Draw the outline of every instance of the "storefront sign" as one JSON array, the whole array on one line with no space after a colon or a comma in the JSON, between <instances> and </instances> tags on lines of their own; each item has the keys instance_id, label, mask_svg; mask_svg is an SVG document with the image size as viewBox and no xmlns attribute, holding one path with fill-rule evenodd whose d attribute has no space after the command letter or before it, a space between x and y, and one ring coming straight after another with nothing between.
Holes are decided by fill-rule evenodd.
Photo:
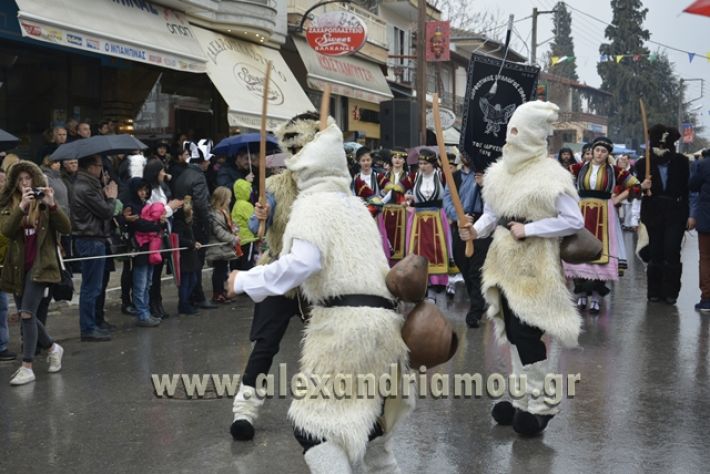
<instances>
[{"instance_id":1,"label":"storefront sign","mask_svg":"<svg viewBox=\"0 0 710 474\"><path fill-rule=\"evenodd\" d=\"M189 72L204 72L206 59L192 33L192 27L182 14L147 1L109 0L60 0L49 2L41 0L16 0L19 7L18 17L23 36L58 45Z\"/></svg>"},{"instance_id":2,"label":"storefront sign","mask_svg":"<svg viewBox=\"0 0 710 474\"><path fill-rule=\"evenodd\" d=\"M690 123L682 123L682 142L685 144L690 144L694 142L695 134L693 125Z\"/></svg>"},{"instance_id":3,"label":"storefront sign","mask_svg":"<svg viewBox=\"0 0 710 474\"><path fill-rule=\"evenodd\" d=\"M321 54L332 56L340 56L353 54L359 50L365 45L367 36L366 26L362 19L351 13L344 11L332 11L317 17L308 28L306 34L307 41L312 49Z\"/></svg>"},{"instance_id":4,"label":"storefront sign","mask_svg":"<svg viewBox=\"0 0 710 474\"><path fill-rule=\"evenodd\" d=\"M426 62L450 61L450 50L449 46L450 36L450 25L448 21L428 21L426 24Z\"/></svg>"}]
</instances>

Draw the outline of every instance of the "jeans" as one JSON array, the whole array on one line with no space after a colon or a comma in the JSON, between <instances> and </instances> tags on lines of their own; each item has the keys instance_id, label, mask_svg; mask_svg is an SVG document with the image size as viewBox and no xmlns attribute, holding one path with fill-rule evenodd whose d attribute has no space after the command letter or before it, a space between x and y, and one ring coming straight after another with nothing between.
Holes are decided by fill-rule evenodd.
<instances>
[{"instance_id":1,"label":"jeans","mask_svg":"<svg viewBox=\"0 0 710 474\"><path fill-rule=\"evenodd\" d=\"M81 333L89 333L96 330L97 324L96 303L100 295L103 283L106 260L99 258L100 259L85 260L81 262L81 268L82 278L79 303L80 323ZM80 257L103 256L106 254L106 248L103 240L77 237L75 242L77 252Z\"/></svg>"},{"instance_id":2,"label":"jeans","mask_svg":"<svg viewBox=\"0 0 710 474\"><path fill-rule=\"evenodd\" d=\"M710 233L698 232L699 254L699 281L701 292L701 298L704 300L710 300ZM2 347L2 340L0 334L0 350ZM0 313L0 319L2 316Z\"/></svg>"},{"instance_id":3,"label":"jeans","mask_svg":"<svg viewBox=\"0 0 710 474\"><path fill-rule=\"evenodd\" d=\"M31 271L27 271L25 277L22 293L15 295L15 302L21 318L23 345L23 362L31 363L33 359L38 346L43 349L48 349L52 346L53 342L42 323L37 317L37 311L41 303L47 289L46 285L34 282L31 275Z\"/></svg>"},{"instance_id":4,"label":"jeans","mask_svg":"<svg viewBox=\"0 0 710 474\"><path fill-rule=\"evenodd\" d=\"M190 297L195 289L198 281L201 275L201 272L188 272L182 274L179 290L179 310L183 310L188 308L191 306L190 301Z\"/></svg>"},{"instance_id":5,"label":"jeans","mask_svg":"<svg viewBox=\"0 0 710 474\"><path fill-rule=\"evenodd\" d=\"M135 265L132 270L133 280L133 285L132 289L134 305L137 311L137 316L139 320L146 320L151 316L150 305L150 288L152 281L153 266L148 264L144 265Z\"/></svg>"},{"instance_id":6,"label":"jeans","mask_svg":"<svg viewBox=\"0 0 710 474\"><path fill-rule=\"evenodd\" d=\"M9 341L8 314L8 295L4 292L0 292L0 352L6 351Z\"/></svg>"}]
</instances>

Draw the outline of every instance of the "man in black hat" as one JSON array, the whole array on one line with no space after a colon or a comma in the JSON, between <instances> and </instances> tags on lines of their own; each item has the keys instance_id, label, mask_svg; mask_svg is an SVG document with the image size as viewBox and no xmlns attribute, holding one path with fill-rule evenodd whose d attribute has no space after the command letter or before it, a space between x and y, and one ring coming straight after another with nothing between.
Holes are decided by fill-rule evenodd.
<instances>
[{"instance_id":1,"label":"man in black hat","mask_svg":"<svg viewBox=\"0 0 710 474\"><path fill-rule=\"evenodd\" d=\"M677 128L656 124L649 131L649 139L651 147L650 175L646 176L646 158L639 160L635 165L637 177L644 177L641 187L643 191L641 210L641 221L647 228L649 239L649 262L647 270L647 297L650 302L664 302L672 305L676 303L681 284L682 265L680 261L683 234L689 225L689 160L683 155L676 152L675 143L681 136Z\"/></svg>"}]
</instances>

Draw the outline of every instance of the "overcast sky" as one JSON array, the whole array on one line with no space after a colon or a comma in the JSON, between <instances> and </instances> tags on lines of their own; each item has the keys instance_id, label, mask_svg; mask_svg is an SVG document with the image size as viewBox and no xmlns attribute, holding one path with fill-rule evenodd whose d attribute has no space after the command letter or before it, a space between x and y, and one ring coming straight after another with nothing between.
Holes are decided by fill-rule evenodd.
<instances>
[{"instance_id":1,"label":"overcast sky","mask_svg":"<svg viewBox=\"0 0 710 474\"><path fill-rule=\"evenodd\" d=\"M684 78L702 78L706 80L703 98L691 104L691 108L702 106L696 112L706 127L704 135L710 138L710 62L705 56L710 53L710 18L681 12L694 0L643 0L643 4L649 10L644 25L650 32L652 40L678 49L697 53L691 64L687 53L675 51L650 43L646 46L652 51L666 51L678 74ZM572 32L577 60L577 71L581 81L596 87L600 85L601 80L597 73L596 66L599 59L599 44L606 41L604 34L605 25L569 8L572 15ZM494 12L505 21L510 13L515 15L516 20L531 15L533 7L543 10L552 10L557 0L474 0L475 9ZM612 21L611 0L567 0L568 5L606 22ZM538 22L538 44L552 38L552 15L540 15ZM516 30L529 47L530 43L531 23L529 19L515 24ZM689 82L685 102L700 95L700 82ZM549 47L548 43L538 47L538 62L543 58ZM521 38L516 38L519 52L529 57L529 51L523 46Z\"/></svg>"}]
</instances>

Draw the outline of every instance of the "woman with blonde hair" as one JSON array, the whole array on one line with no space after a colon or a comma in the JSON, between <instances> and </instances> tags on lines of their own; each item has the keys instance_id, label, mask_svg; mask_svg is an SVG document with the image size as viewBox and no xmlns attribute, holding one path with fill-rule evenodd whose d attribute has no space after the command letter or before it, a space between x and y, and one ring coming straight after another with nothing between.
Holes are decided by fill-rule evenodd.
<instances>
[{"instance_id":1,"label":"woman with blonde hair","mask_svg":"<svg viewBox=\"0 0 710 474\"><path fill-rule=\"evenodd\" d=\"M238 227L234 225L229 208L232 197L232 192L228 187L218 186L212 194L210 216L211 234L209 244L222 244L208 247L206 254L206 261L212 265L214 269L212 274L213 296L212 300L216 303L226 303L227 299L224 286L228 276L230 261L241 256L241 251Z\"/></svg>"},{"instance_id":2,"label":"woman with blonde hair","mask_svg":"<svg viewBox=\"0 0 710 474\"><path fill-rule=\"evenodd\" d=\"M34 381L33 360L37 346L48 349L48 372L58 372L61 368L63 349L51 339L44 326L36 317L38 307L50 285L62 281L57 251L57 234L70 234L71 225L68 217L57 204L54 197L54 190L46 185L46 179L37 165L26 161L21 161L11 167L5 187L0 192L0 231L9 241L6 257L0 278L0 290L14 294L17 309L22 321L23 347L22 365L12 376L10 385L23 385Z\"/></svg>"}]
</instances>

